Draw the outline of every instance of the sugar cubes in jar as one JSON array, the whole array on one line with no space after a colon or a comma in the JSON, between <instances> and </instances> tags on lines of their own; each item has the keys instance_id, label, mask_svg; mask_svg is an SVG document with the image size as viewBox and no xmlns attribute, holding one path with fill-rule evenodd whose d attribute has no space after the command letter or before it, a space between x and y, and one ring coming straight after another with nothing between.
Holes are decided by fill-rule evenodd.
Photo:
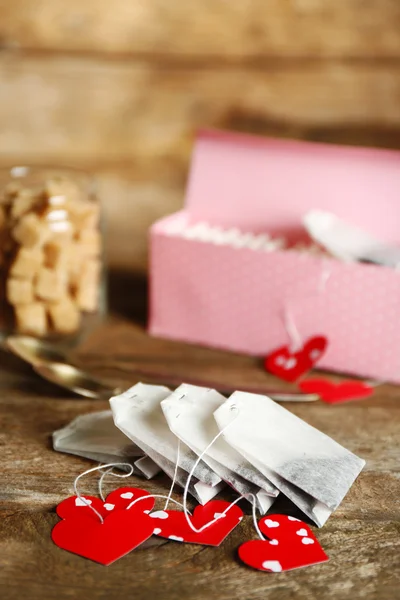
<instances>
[{"instance_id":1,"label":"sugar cubes in jar","mask_svg":"<svg viewBox=\"0 0 400 600\"><path fill-rule=\"evenodd\" d=\"M85 174L72 170L57 170L16 167L9 171L0 173L0 330L4 335L12 332L40 337L68 337L78 335L105 313L103 254L103 245L100 221L100 206L94 194L92 180Z\"/></svg>"}]
</instances>

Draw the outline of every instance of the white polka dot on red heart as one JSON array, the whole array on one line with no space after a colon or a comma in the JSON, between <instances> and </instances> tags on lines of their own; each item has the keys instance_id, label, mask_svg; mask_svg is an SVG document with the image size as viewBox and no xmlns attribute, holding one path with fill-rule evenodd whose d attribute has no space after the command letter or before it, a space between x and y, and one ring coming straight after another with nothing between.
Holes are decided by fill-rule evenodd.
<instances>
[{"instance_id":1,"label":"white polka dot on red heart","mask_svg":"<svg viewBox=\"0 0 400 600\"><path fill-rule=\"evenodd\" d=\"M149 514L150 512L150 510L145 510L143 511L145 514Z\"/></svg>"},{"instance_id":2,"label":"white polka dot on red heart","mask_svg":"<svg viewBox=\"0 0 400 600\"><path fill-rule=\"evenodd\" d=\"M302 536L307 536L308 534L307 530L304 528L297 530L296 533L297 535Z\"/></svg>"},{"instance_id":3,"label":"white polka dot on red heart","mask_svg":"<svg viewBox=\"0 0 400 600\"><path fill-rule=\"evenodd\" d=\"M131 492L127 492L120 494L120 497L124 499L129 499L133 498L134 494Z\"/></svg>"},{"instance_id":4,"label":"white polka dot on red heart","mask_svg":"<svg viewBox=\"0 0 400 600\"><path fill-rule=\"evenodd\" d=\"M160 534L162 530L160 528L156 528L153 530L153 534L156 535Z\"/></svg>"},{"instance_id":5,"label":"white polka dot on red heart","mask_svg":"<svg viewBox=\"0 0 400 600\"><path fill-rule=\"evenodd\" d=\"M303 537L302 540L301 540L303 544L307 545L314 544L314 540L310 538L306 537Z\"/></svg>"},{"instance_id":6,"label":"white polka dot on red heart","mask_svg":"<svg viewBox=\"0 0 400 600\"><path fill-rule=\"evenodd\" d=\"M284 369L287 370L289 370L293 368L297 365L297 360L293 357L292 357L288 359L284 365Z\"/></svg>"},{"instance_id":7,"label":"white polka dot on red heart","mask_svg":"<svg viewBox=\"0 0 400 600\"><path fill-rule=\"evenodd\" d=\"M104 508L108 511L110 511L114 509L115 505L110 503L106 503L105 505L104 503Z\"/></svg>"},{"instance_id":8,"label":"white polka dot on red heart","mask_svg":"<svg viewBox=\"0 0 400 600\"><path fill-rule=\"evenodd\" d=\"M279 543L279 541L275 539L273 539L268 542L272 545L278 545Z\"/></svg>"},{"instance_id":9,"label":"white polka dot on red heart","mask_svg":"<svg viewBox=\"0 0 400 600\"><path fill-rule=\"evenodd\" d=\"M280 356L277 356L275 360L275 363L280 366L283 366L285 364L285 360L284 357Z\"/></svg>"},{"instance_id":10,"label":"white polka dot on red heart","mask_svg":"<svg viewBox=\"0 0 400 600\"><path fill-rule=\"evenodd\" d=\"M274 521L270 519L266 519L264 522L265 524L268 528L272 528L279 527L279 522ZM308 533L304 534L307 535L307 534Z\"/></svg>"},{"instance_id":11,"label":"white polka dot on red heart","mask_svg":"<svg viewBox=\"0 0 400 600\"><path fill-rule=\"evenodd\" d=\"M315 349L310 352L310 358L314 361L315 361L321 356L321 352L318 350Z\"/></svg>"},{"instance_id":12,"label":"white polka dot on red heart","mask_svg":"<svg viewBox=\"0 0 400 600\"><path fill-rule=\"evenodd\" d=\"M262 568L273 572L280 572L282 571L282 567L279 561L264 561L262 564Z\"/></svg>"},{"instance_id":13,"label":"white polka dot on red heart","mask_svg":"<svg viewBox=\"0 0 400 600\"><path fill-rule=\"evenodd\" d=\"M181 537L173 535L170 535L168 538L168 539L176 541L180 541L181 542L185 540Z\"/></svg>"},{"instance_id":14,"label":"white polka dot on red heart","mask_svg":"<svg viewBox=\"0 0 400 600\"><path fill-rule=\"evenodd\" d=\"M92 500L81 497L80 499L79 497L75 499L75 506L87 506L92 504Z\"/></svg>"},{"instance_id":15,"label":"white polka dot on red heart","mask_svg":"<svg viewBox=\"0 0 400 600\"><path fill-rule=\"evenodd\" d=\"M300 521L300 520L291 516L288 516L288 520L293 521L301 522Z\"/></svg>"},{"instance_id":16,"label":"white polka dot on red heart","mask_svg":"<svg viewBox=\"0 0 400 600\"><path fill-rule=\"evenodd\" d=\"M150 514L149 516L152 518L163 519L167 519L169 516L167 512L160 510L162 511L156 511Z\"/></svg>"}]
</instances>

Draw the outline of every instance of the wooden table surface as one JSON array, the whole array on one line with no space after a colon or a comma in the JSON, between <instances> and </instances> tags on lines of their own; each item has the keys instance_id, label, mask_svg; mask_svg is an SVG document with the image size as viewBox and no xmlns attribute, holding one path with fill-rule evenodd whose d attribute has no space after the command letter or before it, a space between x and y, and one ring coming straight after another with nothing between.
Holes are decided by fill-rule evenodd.
<instances>
[{"instance_id":1,"label":"wooden table surface","mask_svg":"<svg viewBox=\"0 0 400 600\"><path fill-rule=\"evenodd\" d=\"M79 473L93 465L90 461L53 452L50 435L78 415L107 408L107 402L81 400L38 379L27 366L3 352L0 356L1 464L0 569L0 596L3 600L88 598L113 600L192 599L238 600L275 599L368 599L391 600L400 597L400 472L399 439L400 387L380 385L371 399L334 406L317 403L289 405L289 409L365 459L368 464L341 505L321 530L314 530L330 559L328 563L287 573L271 574L255 572L236 561L236 551L241 542L255 537L250 516L217 548L181 544L154 538L109 567L104 567L57 548L51 541L50 532L57 520L55 505L72 493L73 480ZM138 380L130 371L137 368L165 373L187 381L206 377L208 381L223 382L237 388L252 385L286 387L264 373L256 359L149 338L144 331L145 283L122 276L112 278L113 310L110 320L89 338L79 350L77 361L120 384L133 384ZM161 476L145 484L148 490L164 493L168 490L168 480ZM96 477L88 477L83 486L86 493L96 493ZM132 478L132 485L143 485L143 480ZM112 489L114 482L109 480L108 489Z\"/></svg>"}]
</instances>

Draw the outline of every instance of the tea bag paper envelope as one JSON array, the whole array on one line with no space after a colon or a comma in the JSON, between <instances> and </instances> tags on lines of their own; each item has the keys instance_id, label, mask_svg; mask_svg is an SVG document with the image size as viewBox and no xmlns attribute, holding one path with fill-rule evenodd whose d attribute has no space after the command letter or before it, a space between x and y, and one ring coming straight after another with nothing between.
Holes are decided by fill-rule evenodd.
<instances>
[{"instance_id":1,"label":"tea bag paper envelope","mask_svg":"<svg viewBox=\"0 0 400 600\"><path fill-rule=\"evenodd\" d=\"M178 458L177 454L178 440L169 429L162 412L160 402L171 393L169 389L163 386L154 386L139 383L120 395L109 399L114 418L115 425L131 439L140 446L145 453L172 479L175 473L175 466ZM203 463L196 469L195 476L199 474L203 477L203 482L194 480L189 487L189 491L202 505L217 494L223 487L222 480ZM176 482L184 488L189 472L197 457L188 448L180 447L179 467L176 471Z\"/></svg>"},{"instance_id":2,"label":"tea bag paper envelope","mask_svg":"<svg viewBox=\"0 0 400 600\"><path fill-rule=\"evenodd\" d=\"M80 456L101 462L129 462L133 467L138 457L143 457L143 451L120 431L115 427L111 411L102 411L79 416L64 428L54 432L52 437L54 450Z\"/></svg>"},{"instance_id":3,"label":"tea bag paper envelope","mask_svg":"<svg viewBox=\"0 0 400 600\"><path fill-rule=\"evenodd\" d=\"M321 527L332 511L338 506L365 464L365 462L330 438L291 413L265 396L236 391L214 414L218 426L223 433L224 438L273 481L275 485L312 519Z\"/></svg>"},{"instance_id":4,"label":"tea bag paper envelope","mask_svg":"<svg viewBox=\"0 0 400 600\"><path fill-rule=\"evenodd\" d=\"M400 247L380 241L367 231L353 225L331 213L326 211L319 211L315 210L307 213L303 220L306 228L311 237L323 246L336 257L348 261L364 261L371 262L394 268L400 266Z\"/></svg>"},{"instance_id":5,"label":"tea bag paper envelope","mask_svg":"<svg viewBox=\"0 0 400 600\"><path fill-rule=\"evenodd\" d=\"M208 446L210 446L202 458L205 462L239 493L244 495L250 493L257 495L260 487L265 493L260 495L263 512L271 506L273 501L268 499L264 496L277 497L279 490L221 437L215 439L219 431L213 415L214 411L225 402L226 398L213 389L183 384L161 403L166 419L171 429L176 436L192 448L197 455L202 455Z\"/></svg>"},{"instance_id":6,"label":"tea bag paper envelope","mask_svg":"<svg viewBox=\"0 0 400 600\"><path fill-rule=\"evenodd\" d=\"M139 470L140 474L144 476L148 479L152 478L156 475L161 472L160 467L148 456L143 456L143 457L135 461L134 466Z\"/></svg>"}]
</instances>

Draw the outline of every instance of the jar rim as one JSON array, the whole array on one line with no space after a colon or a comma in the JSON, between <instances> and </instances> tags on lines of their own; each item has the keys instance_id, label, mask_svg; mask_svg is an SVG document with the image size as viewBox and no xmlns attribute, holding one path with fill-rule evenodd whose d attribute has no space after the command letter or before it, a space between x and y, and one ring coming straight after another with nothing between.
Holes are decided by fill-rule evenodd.
<instances>
[{"instance_id":1,"label":"jar rim","mask_svg":"<svg viewBox=\"0 0 400 600\"><path fill-rule=\"evenodd\" d=\"M41 174L39 173L47 174L48 177L59 175L64 175L72 177L70 178L80 179L82 183L88 186L88 192L92 193L96 192L95 177L93 173L81 168L68 165L59 165L53 164L38 165L27 163L23 164L6 167L4 166L0 167L0 179L6 176L11 181L19 181L22 183L30 177Z\"/></svg>"}]
</instances>

